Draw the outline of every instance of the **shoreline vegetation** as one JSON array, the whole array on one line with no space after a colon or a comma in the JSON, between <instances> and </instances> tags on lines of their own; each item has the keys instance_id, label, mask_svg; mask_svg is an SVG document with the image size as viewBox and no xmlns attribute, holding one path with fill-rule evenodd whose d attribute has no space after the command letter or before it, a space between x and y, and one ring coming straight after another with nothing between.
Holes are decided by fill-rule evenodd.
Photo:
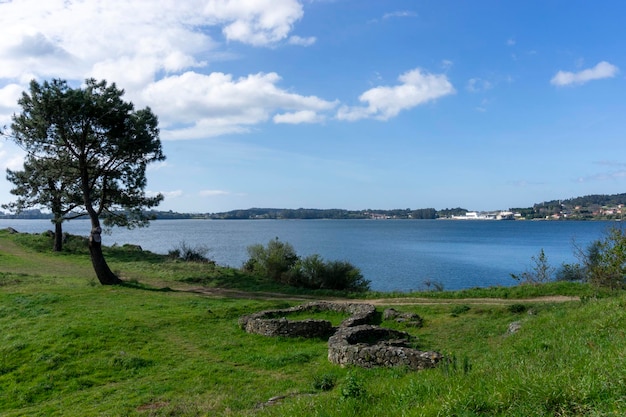
<instances>
[{"instance_id":1,"label":"shoreline vegetation","mask_svg":"<svg viewBox=\"0 0 626 417\"><path fill-rule=\"evenodd\" d=\"M51 234L14 233L0 229L0 393L0 412L3 416L38 415L88 416L111 415L144 416L382 416L620 416L626 414L626 344L626 291L567 281L472 289L450 292L434 290L408 293L349 292L295 288L266 277L220 266L200 258L183 259L184 251L173 251L176 256L153 254L132 245L103 248L108 261L124 282L118 286L98 286L82 237L69 236L62 252L51 252ZM327 339L273 338L245 333L237 324L240 317L264 310L283 309L314 300L373 303L379 313L378 322L383 327L407 332L414 337L413 348L443 353L445 360L436 368L417 372L404 368L376 368L342 367L329 363ZM422 318L421 328L383 317L382 312L387 307ZM320 311L299 319L338 319ZM533 268L527 273L534 274L542 268Z\"/></svg>"},{"instance_id":2,"label":"shoreline vegetation","mask_svg":"<svg viewBox=\"0 0 626 417\"><path fill-rule=\"evenodd\" d=\"M344 209L312 209L306 208L292 209L270 208L251 208L218 213L181 213L170 211L149 210L144 213L153 220L182 219L211 219L215 220L268 219L286 220L291 219L372 219L376 220L397 219L409 219L413 220L428 219L477 220L621 220L626 213L626 193L610 195L592 195L567 199L542 202L526 208L513 208L484 212L472 211L460 207L437 210L433 208L413 209L408 208L387 210L381 209L348 210ZM0 213L0 219L52 219L51 215L38 209L33 209L15 213Z\"/></svg>"}]
</instances>

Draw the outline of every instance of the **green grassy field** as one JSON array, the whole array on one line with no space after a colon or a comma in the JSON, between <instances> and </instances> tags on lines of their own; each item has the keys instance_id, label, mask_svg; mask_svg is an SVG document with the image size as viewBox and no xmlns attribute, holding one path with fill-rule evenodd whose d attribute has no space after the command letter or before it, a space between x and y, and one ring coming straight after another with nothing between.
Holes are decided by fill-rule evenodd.
<instances>
[{"instance_id":1,"label":"green grassy field","mask_svg":"<svg viewBox=\"0 0 626 417\"><path fill-rule=\"evenodd\" d=\"M129 285L104 287L97 284L87 255L80 251L51 254L46 237L0 233L0 416L492 416L626 416L626 295L621 292L597 294L586 285L568 284L444 293L425 300L426 294L400 294L403 304L393 306L400 311L418 313L425 321L419 330L394 322L381 322L383 326L404 330L417 337L418 348L443 352L449 360L437 369L415 372L403 368L381 369L340 368L327 360L327 340L271 338L243 333L237 323L239 316L270 308L283 308L298 304L303 298L339 296L284 288L263 279L208 264L184 263L149 253L120 248L107 248L106 259ZM399 301L390 294L363 294L381 310ZM580 301L559 302L530 297L559 294L582 297ZM521 331L507 334L509 323L521 321Z\"/></svg>"}]
</instances>

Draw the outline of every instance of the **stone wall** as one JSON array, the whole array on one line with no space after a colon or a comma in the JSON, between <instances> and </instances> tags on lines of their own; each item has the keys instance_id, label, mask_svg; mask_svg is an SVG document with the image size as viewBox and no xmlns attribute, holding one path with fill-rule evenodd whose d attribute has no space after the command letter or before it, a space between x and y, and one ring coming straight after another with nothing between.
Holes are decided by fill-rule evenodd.
<instances>
[{"instance_id":1,"label":"stone wall","mask_svg":"<svg viewBox=\"0 0 626 417\"><path fill-rule=\"evenodd\" d=\"M406 366L411 369L418 370L435 367L444 357L439 353L419 351L410 347L411 337L408 333L371 325L377 313L374 305L364 304L313 302L286 309L269 310L241 317L238 324L247 332L267 336L328 338L328 360L340 366L353 365L369 368L380 366L388 367L397 366ZM338 328L334 328L329 321L311 319L295 321L288 320L286 316L293 313L314 312L331 311L349 313L350 317L343 321ZM416 315L407 316L392 310L384 313L388 319L401 319L411 321L421 327L421 319Z\"/></svg>"},{"instance_id":2,"label":"stone wall","mask_svg":"<svg viewBox=\"0 0 626 417\"><path fill-rule=\"evenodd\" d=\"M255 314L244 316L239 319L239 326L247 332L267 336L302 337L330 337L336 330L328 320L310 320L292 321L287 319L289 314L305 312L317 313L323 311L332 311L350 314L350 317L343 321L339 327L348 327L372 322L376 313L375 307L367 304L333 303L325 302L313 302L285 309L263 311Z\"/></svg>"},{"instance_id":3,"label":"stone wall","mask_svg":"<svg viewBox=\"0 0 626 417\"><path fill-rule=\"evenodd\" d=\"M444 358L439 352L425 352L408 347L411 339L409 333L368 325L361 325L356 327L346 328L341 328L328 340L328 358L330 362L343 366L348 365L355 365L367 368L376 367L384 367L405 366L414 370L420 370L434 367Z\"/></svg>"}]
</instances>

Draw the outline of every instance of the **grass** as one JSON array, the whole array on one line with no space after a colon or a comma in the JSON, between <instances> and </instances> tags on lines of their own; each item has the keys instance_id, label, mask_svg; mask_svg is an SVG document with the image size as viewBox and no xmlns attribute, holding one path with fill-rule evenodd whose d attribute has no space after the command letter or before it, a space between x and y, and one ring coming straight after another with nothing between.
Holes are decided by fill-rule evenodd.
<instances>
[{"instance_id":1,"label":"grass","mask_svg":"<svg viewBox=\"0 0 626 417\"><path fill-rule=\"evenodd\" d=\"M626 415L626 295L620 291L593 298L593 289L575 284L539 286L531 289L510 289L505 303L464 300L472 294L479 298L493 298L504 289L478 290L439 294L427 304L394 306L398 311L418 313L425 321L420 329L390 320L380 324L414 334L418 348L443 352L449 360L437 369L415 372L403 368L389 369L340 368L328 362L326 340L271 338L243 333L236 322L240 316L262 310L284 308L299 303L288 299L261 299L255 291L281 291L285 290L263 279L212 265L177 262L158 255L119 248L107 248L106 259L129 283L123 286L105 287L96 284L87 255L79 251L52 254L40 236L0 233L0 415L7 416L466 416L620 416ZM248 298L210 297L194 292L200 286L230 288L249 292ZM561 289L568 295L584 295L583 300L562 303L538 302L531 297L560 294ZM521 321L521 331L509 335L508 324ZM402 298L421 296L426 294L402 294ZM295 294L313 296L311 291Z\"/></svg>"}]
</instances>

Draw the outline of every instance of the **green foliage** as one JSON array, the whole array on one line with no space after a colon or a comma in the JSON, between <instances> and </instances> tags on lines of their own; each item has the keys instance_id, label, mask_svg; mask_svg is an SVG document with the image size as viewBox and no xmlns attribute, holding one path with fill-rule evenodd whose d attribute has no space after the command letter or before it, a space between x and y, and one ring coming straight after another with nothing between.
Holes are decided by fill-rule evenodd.
<instances>
[{"instance_id":1,"label":"green foliage","mask_svg":"<svg viewBox=\"0 0 626 417\"><path fill-rule=\"evenodd\" d=\"M351 399L361 399L367 395L367 390L365 386L364 382L360 376L355 372L349 372L346 377L344 382L341 387L341 392L340 399L345 401Z\"/></svg>"},{"instance_id":2,"label":"green foliage","mask_svg":"<svg viewBox=\"0 0 626 417\"><path fill-rule=\"evenodd\" d=\"M512 313L516 314L520 314L526 312L528 309L527 305L516 303L515 304L511 304L507 306L507 310Z\"/></svg>"},{"instance_id":3,"label":"green foliage","mask_svg":"<svg viewBox=\"0 0 626 417\"><path fill-rule=\"evenodd\" d=\"M149 108L135 110L133 104L123 100L124 91L117 88L115 84L108 85L106 81L86 80L83 88L73 88L64 80L55 79L41 84L33 79L28 93L24 93L18 102L22 112L13 116L10 136L28 155L23 171L8 173L8 178L15 183L14 193L20 197L16 204L16 209L36 205L48 207L53 212L57 238L61 236L61 222L73 216L88 215L92 225L90 250L94 271L102 284L117 284L122 283L109 268L102 254L100 242L100 223L129 227L144 226L149 220L144 214L145 209L158 205L163 200L163 195L149 196L145 193L147 164L165 159L159 137L158 120Z\"/></svg>"},{"instance_id":4,"label":"green foliage","mask_svg":"<svg viewBox=\"0 0 626 417\"><path fill-rule=\"evenodd\" d=\"M333 389L336 385L337 379L336 375L327 373L322 375L317 375L314 377L313 388L319 391L329 391Z\"/></svg>"},{"instance_id":5,"label":"green foliage","mask_svg":"<svg viewBox=\"0 0 626 417\"><path fill-rule=\"evenodd\" d=\"M267 276L276 281L281 282L287 281L285 275L295 264L299 259L292 245L276 238L269 241L266 247L261 244L250 245L247 249L249 258L244 265L244 271L260 274Z\"/></svg>"},{"instance_id":6,"label":"green foliage","mask_svg":"<svg viewBox=\"0 0 626 417\"><path fill-rule=\"evenodd\" d=\"M546 255L542 247L538 255L530 257L532 262L531 269L524 272L518 275L516 274L511 274L511 277L522 284L533 284L533 285L545 283L551 281L554 273L554 268L550 266Z\"/></svg>"},{"instance_id":7,"label":"green foliage","mask_svg":"<svg viewBox=\"0 0 626 417\"><path fill-rule=\"evenodd\" d=\"M359 269L345 261L324 261L319 255L315 254L299 260L296 263L288 272L288 282L292 285L315 289L325 289L358 291L367 291L369 288L369 281L365 280Z\"/></svg>"},{"instance_id":8,"label":"green foliage","mask_svg":"<svg viewBox=\"0 0 626 417\"><path fill-rule=\"evenodd\" d=\"M467 312L471 309L469 306L465 305L457 305L452 308L451 315L454 317L456 317L462 314Z\"/></svg>"},{"instance_id":9,"label":"green foliage","mask_svg":"<svg viewBox=\"0 0 626 417\"><path fill-rule=\"evenodd\" d=\"M613 227L607 233L603 239L593 242L588 249L583 261L587 270L589 282L598 287L602 287L614 289L623 288L626 283L626 232L623 228Z\"/></svg>"},{"instance_id":10,"label":"green foliage","mask_svg":"<svg viewBox=\"0 0 626 417\"><path fill-rule=\"evenodd\" d=\"M586 280L586 272L585 268L578 264L563 263L556 272L555 279L558 281L583 282Z\"/></svg>"},{"instance_id":11,"label":"green foliage","mask_svg":"<svg viewBox=\"0 0 626 417\"><path fill-rule=\"evenodd\" d=\"M297 255L292 245L276 238L268 242L267 247L260 244L248 246L249 258L244 264L242 269L247 272L254 273L269 277L275 281L297 287L313 289L346 290L351 291L368 291L370 282L364 278L360 270L346 261L325 261L317 254L302 258Z\"/></svg>"}]
</instances>

